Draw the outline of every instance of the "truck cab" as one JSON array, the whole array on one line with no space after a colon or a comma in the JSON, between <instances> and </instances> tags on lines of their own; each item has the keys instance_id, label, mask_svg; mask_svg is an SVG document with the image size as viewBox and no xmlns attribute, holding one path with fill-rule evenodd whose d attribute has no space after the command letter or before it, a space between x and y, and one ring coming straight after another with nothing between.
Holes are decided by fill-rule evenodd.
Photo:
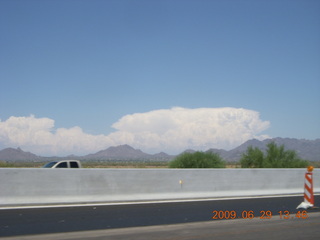
<instances>
[{"instance_id":1,"label":"truck cab","mask_svg":"<svg viewBox=\"0 0 320 240\"><path fill-rule=\"evenodd\" d=\"M62 160L60 161L53 161L48 163L43 166L43 168L81 168L81 165L80 161L76 160Z\"/></svg>"}]
</instances>

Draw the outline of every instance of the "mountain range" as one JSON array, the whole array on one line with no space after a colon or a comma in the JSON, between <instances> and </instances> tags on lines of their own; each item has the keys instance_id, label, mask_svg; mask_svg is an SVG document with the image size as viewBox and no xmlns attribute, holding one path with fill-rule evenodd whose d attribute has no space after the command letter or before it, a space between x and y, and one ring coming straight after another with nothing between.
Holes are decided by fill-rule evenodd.
<instances>
[{"instance_id":1,"label":"mountain range","mask_svg":"<svg viewBox=\"0 0 320 240\"><path fill-rule=\"evenodd\" d=\"M0 161L5 161L9 162L18 161L33 161L37 162L44 161L68 159L89 160L101 161L106 160L134 160L163 161L171 161L176 155L170 155L163 152L155 154L148 154L138 149L135 149L128 145L119 145L121 146L110 147L95 153L82 156L69 155L65 157L42 157L29 152L26 152L19 148L7 148L0 151ZM229 162L235 162L239 161L242 155L247 149L249 146L256 147L265 152L267 144L273 141L278 145L284 145L286 150L295 150L300 158L312 161L320 161L320 139L312 140L285 138L274 138L272 139L268 139L261 141L254 139L250 140L231 150L215 149L213 148L206 151L209 152L217 153L225 160ZM189 149L184 152L193 152L194 150Z\"/></svg>"},{"instance_id":2,"label":"mountain range","mask_svg":"<svg viewBox=\"0 0 320 240\"><path fill-rule=\"evenodd\" d=\"M235 162L239 160L244 152L245 152L249 146L256 147L260 149L265 152L267 148L267 144L271 142L275 142L279 146L284 145L285 150L292 150L296 151L299 157L306 160L313 161L320 161L320 139L312 140L301 139L287 138L274 138L270 139L267 139L260 141L256 139L249 140L241 145L233 149L228 151L220 149L208 149L212 152L217 153L224 159L228 161L233 161Z\"/></svg>"}]
</instances>

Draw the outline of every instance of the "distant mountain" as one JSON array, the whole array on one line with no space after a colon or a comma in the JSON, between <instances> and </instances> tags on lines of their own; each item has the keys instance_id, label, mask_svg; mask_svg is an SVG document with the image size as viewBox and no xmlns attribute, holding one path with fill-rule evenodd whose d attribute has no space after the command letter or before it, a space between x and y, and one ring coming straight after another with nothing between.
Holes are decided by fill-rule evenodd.
<instances>
[{"instance_id":1,"label":"distant mountain","mask_svg":"<svg viewBox=\"0 0 320 240\"><path fill-rule=\"evenodd\" d=\"M229 151L218 149L209 149L208 151L220 154L222 158L228 161L238 161L249 146L256 147L260 149L265 152L267 148L267 144L271 142L275 142L279 146L283 144L286 150L292 150L296 151L300 158L305 159L311 161L320 161L320 139L312 140L299 139L287 138L273 138L271 139L266 139L262 141L255 139L249 140L241 145Z\"/></svg>"},{"instance_id":2,"label":"distant mountain","mask_svg":"<svg viewBox=\"0 0 320 240\"><path fill-rule=\"evenodd\" d=\"M266 143L273 141L278 145L284 145L286 150L287 149L295 150L300 157L311 161L320 161L320 139L312 140L301 139L287 138L275 138L266 140L262 141Z\"/></svg>"},{"instance_id":3,"label":"distant mountain","mask_svg":"<svg viewBox=\"0 0 320 240\"><path fill-rule=\"evenodd\" d=\"M208 151L212 152L217 153L224 159L227 161L231 162L235 162L241 159L242 154L246 151L249 146L257 147L260 149L264 150L266 144L256 139L251 139L253 140L249 140L241 145L233 149L228 151L221 149L209 149Z\"/></svg>"},{"instance_id":4,"label":"distant mountain","mask_svg":"<svg viewBox=\"0 0 320 240\"><path fill-rule=\"evenodd\" d=\"M192 149L188 149L182 152L183 153L195 153L196 151Z\"/></svg>"},{"instance_id":5,"label":"distant mountain","mask_svg":"<svg viewBox=\"0 0 320 240\"><path fill-rule=\"evenodd\" d=\"M82 159L91 160L170 160L175 156L171 156L163 152L156 154L148 154L143 152L139 149L135 149L128 145L119 145L121 146L114 147L110 147L106 149L93 154L90 154L82 157Z\"/></svg>"},{"instance_id":6,"label":"distant mountain","mask_svg":"<svg viewBox=\"0 0 320 240\"><path fill-rule=\"evenodd\" d=\"M25 152L19 148L16 149L12 148L7 148L0 151L0 161L44 161L68 159L89 160L135 160L164 161L172 160L175 156L167 154L163 152L155 154L148 154L138 149L135 149L128 145L119 145L121 146L111 147L93 154L89 154L85 156L80 156L70 155L66 157L41 157L29 152ZM249 146L256 147L265 152L267 144L273 141L278 145L284 145L286 150L295 150L301 158L312 161L320 161L320 139L312 140L285 138L274 138L272 139L268 139L261 141L254 139L250 140L235 148L229 151L221 149L210 149L206 152L212 152L217 153L224 159L229 162L234 162L239 161L242 155L246 151ZM194 150L190 149L183 151L186 152L195 152Z\"/></svg>"},{"instance_id":7,"label":"distant mountain","mask_svg":"<svg viewBox=\"0 0 320 240\"><path fill-rule=\"evenodd\" d=\"M37 161L41 160L41 157L29 152L25 152L23 151L19 148L16 149L12 148L7 148L0 151L0 160L7 161Z\"/></svg>"},{"instance_id":8,"label":"distant mountain","mask_svg":"<svg viewBox=\"0 0 320 240\"><path fill-rule=\"evenodd\" d=\"M174 158L176 156L170 155L166 154L168 153L161 152L153 155L152 155L155 159L162 160L170 160Z\"/></svg>"},{"instance_id":9,"label":"distant mountain","mask_svg":"<svg viewBox=\"0 0 320 240\"><path fill-rule=\"evenodd\" d=\"M90 154L82 157L85 159L96 160L110 160L115 159L119 160L136 159L145 159L149 157L150 155L145 153L138 149L135 149L128 145L119 145L121 146L114 147L110 147L106 149L93 154Z\"/></svg>"}]
</instances>

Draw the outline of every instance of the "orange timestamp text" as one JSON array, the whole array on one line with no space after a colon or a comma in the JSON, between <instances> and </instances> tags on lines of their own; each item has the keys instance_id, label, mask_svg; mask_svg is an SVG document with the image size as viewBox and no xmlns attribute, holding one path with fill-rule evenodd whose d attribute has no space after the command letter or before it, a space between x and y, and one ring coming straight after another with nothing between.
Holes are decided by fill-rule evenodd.
<instances>
[{"instance_id":1,"label":"orange timestamp text","mask_svg":"<svg viewBox=\"0 0 320 240\"><path fill-rule=\"evenodd\" d=\"M212 219L251 219L255 218L266 219L270 219L274 216L271 210L262 210L258 213L256 213L252 210L245 210L239 213L238 214L235 210L229 211L216 210L212 211L213 214ZM280 218L281 219L292 219L296 218L300 219L304 219L308 218L308 216L307 211L290 212L290 211L285 210L283 211L278 211L276 216Z\"/></svg>"}]
</instances>

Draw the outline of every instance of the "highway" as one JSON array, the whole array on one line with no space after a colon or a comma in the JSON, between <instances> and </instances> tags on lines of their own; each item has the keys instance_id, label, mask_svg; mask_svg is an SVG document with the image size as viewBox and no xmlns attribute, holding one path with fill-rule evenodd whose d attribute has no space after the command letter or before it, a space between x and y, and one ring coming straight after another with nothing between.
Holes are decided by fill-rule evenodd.
<instances>
[{"instance_id":1,"label":"highway","mask_svg":"<svg viewBox=\"0 0 320 240\"><path fill-rule=\"evenodd\" d=\"M0 238L9 237L24 239L39 239L43 238L48 239L82 239L103 239L108 236L112 239L134 239L211 239L215 236L227 236L233 233L248 237L242 239L247 239L258 234L264 233L262 237L287 233L283 236L290 236L297 237L299 232L303 232L308 227L308 235L320 237L320 214L319 209L308 211L307 215L297 214L296 207L303 201L303 196L283 197L240 199L192 201L188 202L155 203L108 205L99 205L72 207L28 208L24 209L0 209ZM225 219L232 211L234 219ZM320 202L320 195L315 196L315 203Z\"/></svg>"}]
</instances>

